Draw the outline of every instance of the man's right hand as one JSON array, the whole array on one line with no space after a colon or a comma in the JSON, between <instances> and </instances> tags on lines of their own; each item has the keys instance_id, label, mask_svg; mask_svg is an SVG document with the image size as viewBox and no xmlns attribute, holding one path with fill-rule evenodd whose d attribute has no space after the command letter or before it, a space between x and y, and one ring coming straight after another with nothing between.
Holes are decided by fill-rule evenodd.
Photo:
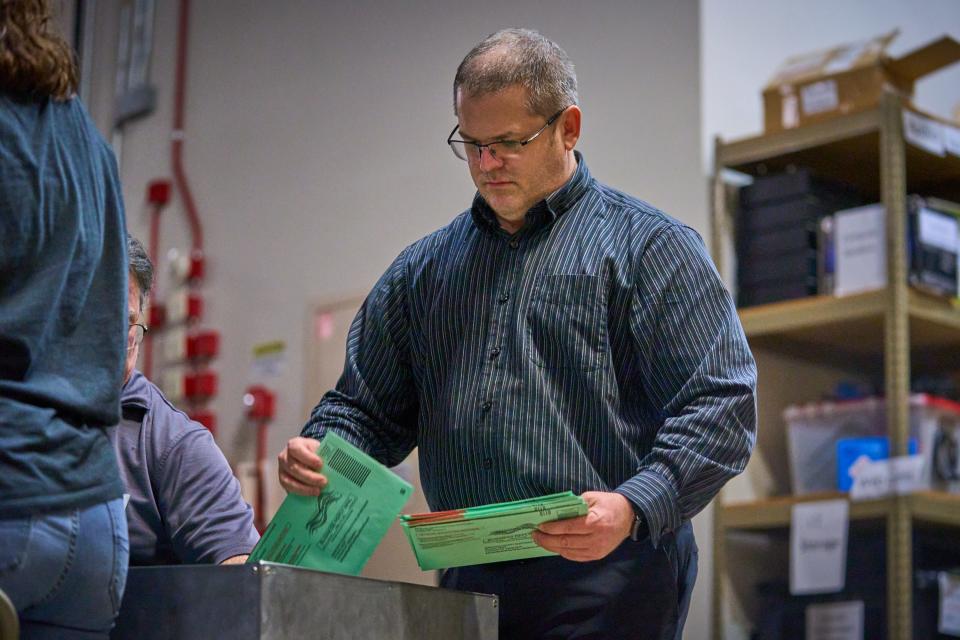
<instances>
[{"instance_id":1,"label":"man's right hand","mask_svg":"<svg viewBox=\"0 0 960 640\"><path fill-rule=\"evenodd\" d=\"M314 439L302 437L295 437L288 441L287 445L278 456L278 473L280 483L287 492L304 495L317 496L327 484L327 478L319 472L323 465L321 458L316 453L320 443Z\"/></svg>"}]
</instances>

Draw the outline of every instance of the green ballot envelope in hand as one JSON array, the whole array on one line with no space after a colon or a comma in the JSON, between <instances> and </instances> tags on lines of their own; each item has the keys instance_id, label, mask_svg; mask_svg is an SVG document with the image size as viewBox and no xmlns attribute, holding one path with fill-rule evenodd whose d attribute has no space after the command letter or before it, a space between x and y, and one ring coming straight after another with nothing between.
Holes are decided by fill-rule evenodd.
<instances>
[{"instance_id":1,"label":"green ballot envelope in hand","mask_svg":"<svg viewBox=\"0 0 960 640\"><path fill-rule=\"evenodd\" d=\"M263 560L350 575L358 575L414 491L412 486L378 462L333 432L326 434L318 449L328 484L317 497L288 494L249 557L248 564Z\"/></svg>"},{"instance_id":2,"label":"green ballot envelope in hand","mask_svg":"<svg viewBox=\"0 0 960 640\"><path fill-rule=\"evenodd\" d=\"M415 553L419 566L424 570L446 568L553 555L557 555L541 547L532 540L532 531L543 522L587 515L588 507L583 498L568 491L537 498L450 511L405 515L401 515L401 523Z\"/></svg>"}]
</instances>

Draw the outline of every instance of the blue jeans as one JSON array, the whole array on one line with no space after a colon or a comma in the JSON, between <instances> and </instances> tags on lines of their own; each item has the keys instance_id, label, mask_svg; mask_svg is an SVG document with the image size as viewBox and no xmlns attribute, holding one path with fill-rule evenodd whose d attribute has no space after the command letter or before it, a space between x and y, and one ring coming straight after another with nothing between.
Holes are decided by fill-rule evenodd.
<instances>
[{"instance_id":1,"label":"blue jeans","mask_svg":"<svg viewBox=\"0 0 960 640\"><path fill-rule=\"evenodd\" d=\"M81 640L107 638L118 611L126 579L129 552L128 533L122 498L83 509L36 514L31 517L0 519L0 587L12 601L20 617L21 635L23 639L57 638Z\"/></svg>"}]
</instances>

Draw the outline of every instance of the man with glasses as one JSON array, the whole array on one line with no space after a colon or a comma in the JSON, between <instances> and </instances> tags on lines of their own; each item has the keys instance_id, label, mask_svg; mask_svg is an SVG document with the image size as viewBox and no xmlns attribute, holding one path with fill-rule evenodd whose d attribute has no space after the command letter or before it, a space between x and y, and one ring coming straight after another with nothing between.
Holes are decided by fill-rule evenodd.
<instances>
[{"instance_id":1,"label":"man with glasses","mask_svg":"<svg viewBox=\"0 0 960 640\"><path fill-rule=\"evenodd\" d=\"M114 445L129 501L126 509L129 532L131 566L165 564L230 564L243 562L260 538L253 525L252 509L241 497L239 484L209 431L172 406L157 387L135 369L140 344L147 329L144 323L144 302L153 285L153 267L141 243L133 237L128 237L129 281L128 309L129 325L124 383L121 397L122 415L120 424L108 432Z\"/></svg>"},{"instance_id":2,"label":"man with glasses","mask_svg":"<svg viewBox=\"0 0 960 640\"><path fill-rule=\"evenodd\" d=\"M458 158L466 161L477 190L471 207L446 227L405 249L373 289L350 329L343 377L316 407L301 434L279 456L280 483L289 491L315 496L325 486L316 441L332 429L388 465L397 464L417 445L422 483L432 510L451 509L538 496L571 489L589 504L588 516L542 525L532 538L559 556L451 569L443 573L443 587L499 594L501 638L675 638L681 634L696 570L696 554L690 522L727 480L744 469L755 439L755 366L732 303L696 232L653 207L594 180L576 147L582 120L572 63L562 49L536 32L509 28L492 35L471 50L459 66L454 83L454 105L458 123L446 141Z\"/></svg>"}]
</instances>

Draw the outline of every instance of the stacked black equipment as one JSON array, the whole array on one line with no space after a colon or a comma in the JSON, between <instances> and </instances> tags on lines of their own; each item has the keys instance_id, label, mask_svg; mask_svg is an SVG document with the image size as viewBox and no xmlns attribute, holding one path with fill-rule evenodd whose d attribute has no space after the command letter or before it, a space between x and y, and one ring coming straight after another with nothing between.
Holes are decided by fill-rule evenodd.
<instances>
[{"instance_id":1,"label":"stacked black equipment","mask_svg":"<svg viewBox=\"0 0 960 640\"><path fill-rule=\"evenodd\" d=\"M960 215L960 205L936 198L924 198L915 195L908 197L908 211L909 231L908 236L909 282L915 287L933 294L948 297L956 297L958 293L958 251L955 243ZM926 234L921 230L925 222L929 226ZM943 238L935 237L942 231Z\"/></svg>"},{"instance_id":2,"label":"stacked black equipment","mask_svg":"<svg viewBox=\"0 0 960 640\"><path fill-rule=\"evenodd\" d=\"M756 177L753 183L740 190L740 204L736 223L738 305L743 307L817 295L817 242L819 221L835 211L861 204L861 197L850 187L818 178L805 169Z\"/></svg>"}]
</instances>

